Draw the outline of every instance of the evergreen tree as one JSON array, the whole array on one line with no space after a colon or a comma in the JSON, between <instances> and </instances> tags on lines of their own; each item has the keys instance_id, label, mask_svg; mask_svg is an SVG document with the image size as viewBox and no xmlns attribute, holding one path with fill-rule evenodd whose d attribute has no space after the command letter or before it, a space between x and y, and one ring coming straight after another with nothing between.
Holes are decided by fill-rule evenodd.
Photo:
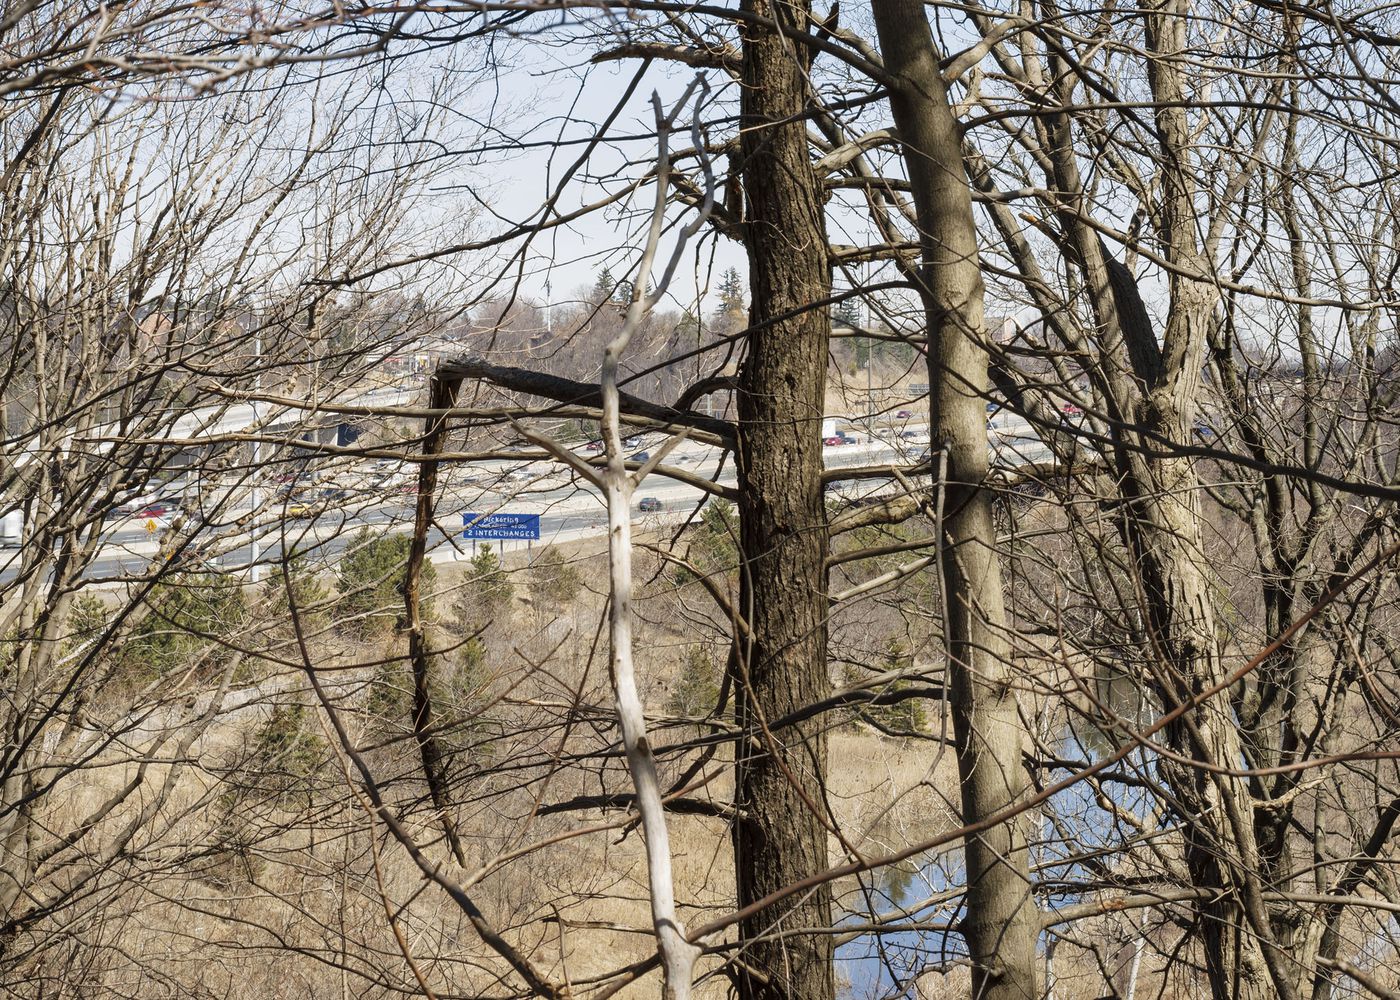
<instances>
[{"instance_id":1,"label":"evergreen tree","mask_svg":"<svg viewBox=\"0 0 1400 1000\"><path fill-rule=\"evenodd\" d=\"M745 304L744 297L745 285L744 281L735 268L730 267L722 275L718 291L720 302L717 312L722 317L728 316L741 317L745 310Z\"/></svg>"},{"instance_id":2,"label":"evergreen tree","mask_svg":"<svg viewBox=\"0 0 1400 1000\"><path fill-rule=\"evenodd\" d=\"M609 267L605 266L599 273L595 281L590 298L591 304L598 305L610 301L613 297L618 285Z\"/></svg>"},{"instance_id":3,"label":"evergreen tree","mask_svg":"<svg viewBox=\"0 0 1400 1000\"><path fill-rule=\"evenodd\" d=\"M875 342L872 338L864 337L855 337L853 343L856 367L862 370L870 364L875 350Z\"/></svg>"},{"instance_id":4,"label":"evergreen tree","mask_svg":"<svg viewBox=\"0 0 1400 1000\"><path fill-rule=\"evenodd\" d=\"M501 563L498 556L489 543L483 543L479 553L471 560L472 580L480 605L490 618L494 619L507 613L514 593L514 584Z\"/></svg>"},{"instance_id":5,"label":"evergreen tree","mask_svg":"<svg viewBox=\"0 0 1400 1000\"><path fill-rule=\"evenodd\" d=\"M834 313L833 318L835 325L856 328L861 325L860 311L854 300L848 299L839 304Z\"/></svg>"},{"instance_id":6,"label":"evergreen tree","mask_svg":"<svg viewBox=\"0 0 1400 1000\"><path fill-rule=\"evenodd\" d=\"M337 581L342 630L359 638L381 637L391 631L404 610L404 587L410 540L406 535L377 533L366 526L353 536L347 554L341 561ZM425 562L422 569L420 609L425 618L431 616L431 594L437 572L431 562Z\"/></svg>"}]
</instances>

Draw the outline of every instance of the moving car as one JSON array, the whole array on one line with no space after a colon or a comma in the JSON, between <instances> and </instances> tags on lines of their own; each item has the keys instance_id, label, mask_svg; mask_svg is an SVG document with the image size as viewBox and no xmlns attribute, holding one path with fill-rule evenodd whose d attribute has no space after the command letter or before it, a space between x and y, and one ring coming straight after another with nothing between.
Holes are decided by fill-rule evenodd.
<instances>
[{"instance_id":1,"label":"moving car","mask_svg":"<svg viewBox=\"0 0 1400 1000\"><path fill-rule=\"evenodd\" d=\"M649 460L649 452L645 451L640 451L629 456L629 461L640 462L645 462Z\"/></svg>"},{"instance_id":2,"label":"moving car","mask_svg":"<svg viewBox=\"0 0 1400 1000\"><path fill-rule=\"evenodd\" d=\"M130 516L144 519L170 517L178 513L180 509L178 503L172 500L162 500L135 506L130 512Z\"/></svg>"},{"instance_id":3,"label":"moving car","mask_svg":"<svg viewBox=\"0 0 1400 1000\"><path fill-rule=\"evenodd\" d=\"M658 512L662 510L664 506L663 502L659 498L652 496L647 496L640 499L638 506L639 512L646 513Z\"/></svg>"},{"instance_id":4,"label":"moving car","mask_svg":"<svg viewBox=\"0 0 1400 1000\"><path fill-rule=\"evenodd\" d=\"M9 511L0 517L0 547L16 547L21 544L23 533L23 512L17 509Z\"/></svg>"},{"instance_id":5,"label":"moving car","mask_svg":"<svg viewBox=\"0 0 1400 1000\"><path fill-rule=\"evenodd\" d=\"M908 419L912 418L913 414L912 412L906 409L902 409L896 412L895 417L898 419Z\"/></svg>"}]
</instances>

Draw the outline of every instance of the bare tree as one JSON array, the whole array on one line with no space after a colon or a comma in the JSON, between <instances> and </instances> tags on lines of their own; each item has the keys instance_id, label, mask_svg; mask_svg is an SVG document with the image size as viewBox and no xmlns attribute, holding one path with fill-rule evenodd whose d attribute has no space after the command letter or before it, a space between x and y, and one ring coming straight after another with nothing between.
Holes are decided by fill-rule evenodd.
<instances>
[{"instance_id":1,"label":"bare tree","mask_svg":"<svg viewBox=\"0 0 1400 1000\"><path fill-rule=\"evenodd\" d=\"M306 115L298 101L327 82L318 72L270 71L260 79L230 78L223 93L186 105L163 102L186 83L90 53L183 39L193 46L235 44L206 32L187 38L180 18L61 14L92 31L81 68L59 65L78 54L30 8L6 22L5 31L58 47L29 51L31 104L5 116L4 251L3 483L18 548L4 563L3 619L6 635L0 776L0 942L7 981L43 989L60 953L99 972L121 964L123 925L101 917L137 904L141 872L166 871L224 847L218 761L197 750L226 728L230 687L267 653L238 578L247 568L249 531L266 532L272 523L251 489L266 473L249 459L249 441L265 436L268 448L316 429L299 411L241 412L227 394L275 384L314 397L394 336L322 341L316 316L335 307L329 289L299 282L318 271L362 265L380 252L404 252L396 208L423 172L412 162L340 145L349 132L371 141L387 124L359 112L356 87ZM320 195L364 170L384 172L354 197L337 196L334 217L318 214ZM92 931L71 947L52 928L95 916Z\"/></svg>"},{"instance_id":2,"label":"bare tree","mask_svg":"<svg viewBox=\"0 0 1400 1000\"><path fill-rule=\"evenodd\" d=\"M938 66L939 59L922 5L891 0L874 6L886 71L891 75L891 110L904 146L922 244L921 292L927 324L931 435L938 457L941 516L941 590L947 602L945 629L952 720L955 728L964 822L977 823L1017 805L1026 795L1021 758L1026 745L1014 689L991 493L986 484L989 468L983 401L988 391L983 291L970 189L963 169L961 143ZM1040 996L1035 948L1039 925L1029 872L1029 849L1022 819L1017 818L994 830L970 835L965 843L968 912L962 923L974 964L973 996L1026 998Z\"/></svg>"},{"instance_id":3,"label":"bare tree","mask_svg":"<svg viewBox=\"0 0 1400 1000\"><path fill-rule=\"evenodd\" d=\"M3 578L0 915L6 982L23 994L111 990L237 993L213 968L327 992L571 996L660 989L674 996L832 997L845 977L857 993L1027 997L1207 992L1219 997L1394 992L1395 667L1394 204L1393 24L1387 11L1155 4L1088 10L1046 4L878 4L874 18L785 1L735 7L409 4L383 9L161 11L28 5L5 19L4 114L3 486L24 540ZM572 535L543 562L459 543L462 515L536 510ZM651 126L637 94L680 95L665 66L703 73L714 95ZM498 155L548 169L517 169L479 219L455 214L480 192L466 172ZM572 226L588 231L576 261L556 259ZM540 72L554 89L536 110L526 89ZM490 89L479 113L455 87ZM544 284L570 266L577 293ZM462 73L417 72L445 57Z\"/></svg>"}]
</instances>

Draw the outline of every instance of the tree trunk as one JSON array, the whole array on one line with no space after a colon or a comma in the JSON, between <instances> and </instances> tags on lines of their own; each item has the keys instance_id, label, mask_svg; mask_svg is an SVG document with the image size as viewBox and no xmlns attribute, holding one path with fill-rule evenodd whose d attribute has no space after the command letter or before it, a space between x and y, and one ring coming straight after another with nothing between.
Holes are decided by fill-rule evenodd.
<instances>
[{"instance_id":1,"label":"tree trunk","mask_svg":"<svg viewBox=\"0 0 1400 1000\"><path fill-rule=\"evenodd\" d=\"M826 760L825 722L820 717L767 738L764 723L822 699L829 686L826 659L826 535L820 438L830 322L821 301L829 295L830 278L819 186L810 162L804 121L807 87L799 50L768 26L745 26L741 115L744 184L747 192L752 330L739 383L738 487L742 553L741 605L749 616L751 636L736 658L736 707L742 735L736 750L736 792L740 814L733 832L739 905L750 903L827 866L827 832L821 808ZM824 885L779 908L770 908L744 921L736 982L743 1000L820 1000L834 996L831 938L825 934L789 935L788 930L831 926L831 891ZM745 0L745 11L804 27L811 9L804 3Z\"/></svg>"},{"instance_id":2,"label":"tree trunk","mask_svg":"<svg viewBox=\"0 0 1400 1000\"><path fill-rule=\"evenodd\" d=\"M1012 686L1000 564L996 551L991 493L982 488L989 466L984 401L988 386L984 298L970 190L962 162L960 139L939 71L939 60L923 5L915 0L875 0L873 7L883 57L891 77L891 109L902 140L921 234L923 297L927 323L932 442L945 451L947 488L940 568L947 609L945 625L952 709L965 824L979 821L1024 798L1027 784L1020 759L1025 739ZM1032 895L1024 816L965 840L966 913L961 925L973 962L973 996L990 1000L1028 1000L1041 996L1036 946L1040 923Z\"/></svg>"}]
</instances>

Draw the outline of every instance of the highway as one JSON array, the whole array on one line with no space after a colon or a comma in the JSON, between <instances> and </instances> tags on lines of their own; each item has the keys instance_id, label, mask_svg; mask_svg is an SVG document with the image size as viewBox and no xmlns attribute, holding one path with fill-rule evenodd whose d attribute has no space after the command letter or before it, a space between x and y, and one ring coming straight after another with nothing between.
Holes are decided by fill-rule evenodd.
<instances>
[{"instance_id":1,"label":"highway","mask_svg":"<svg viewBox=\"0 0 1400 1000\"><path fill-rule=\"evenodd\" d=\"M604 533L607 514L599 492L554 461L523 453L520 461L496 460L444 468L435 509L437 524L429 538L431 559L445 561L471 557L472 543L460 539L463 512L540 514L541 545ZM286 501L278 498L264 504L258 516L260 563L276 565L285 550L300 553L310 562L335 563L357 531L366 527L385 532L406 532L411 528L415 501L408 476L400 475L392 487L348 488L344 497L313 506L308 516L286 517ZM144 572L157 557L170 524L166 519L127 518L112 518L101 553L88 568L86 577L101 582ZM925 425L906 424L899 428L914 438L900 441L895 429L878 429L885 439L823 448L827 469L896 464L912 467L927 447ZM654 471L639 487L634 498L634 519L643 528L678 523L691 515L706 495L699 488ZM247 535L251 511L246 497L196 536L201 557L207 555L210 568L236 572L246 570L253 553ZM1008 467L1047 461L1051 455L1022 420L1002 416L987 433L993 463ZM734 487L733 461L725 462L716 479L717 448L685 441L667 455L664 466ZM835 493L847 499L893 489L891 479L878 478L841 484ZM18 550L0 551L0 582L15 578ZM642 497L656 498L662 505L660 512L641 514L635 507ZM662 444L663 436L652 433L637 448L654 450ZM510 551L526 544L514 541L505 543Z\"/></svg>"}]
</instances>

